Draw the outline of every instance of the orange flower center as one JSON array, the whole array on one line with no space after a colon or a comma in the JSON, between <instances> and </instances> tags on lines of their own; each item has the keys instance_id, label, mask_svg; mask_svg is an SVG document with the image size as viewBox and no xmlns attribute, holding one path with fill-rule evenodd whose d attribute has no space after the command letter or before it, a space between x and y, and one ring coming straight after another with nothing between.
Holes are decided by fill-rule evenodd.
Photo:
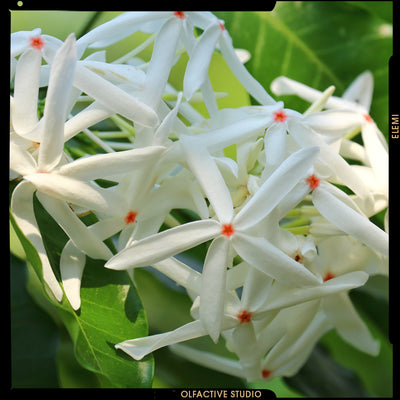
<instances>
[{"instance_id":1,"label":"orange flower center","mask_svg":"<svg viewBox=\"0 0 400 400\"><path fill-rule=\"evenodd\" d=\"M135 222L136 218L138 214L137 212L133 211L129 211L125 217L125 222L127 225Z\"/></svg>"},{"instance_id":2,"label":"orange flower center","mask_svg":"<svg viewBox=\"0 0 400 400\"><path fill-rule=\"evenodd\" d=\"M221 234L222 234L229 238L230 237L235 233L235 231L232 224L223 224L222 227Z\"/></svg>"},{"instance_id":3,"label":"orange flower center","mask_svg":"<svg viewBox=\"0 0 400 400\"><path fill-rule=\"evenodd\" d=\"M240 322L240 324L242 323L246 323L250 322L252 317L252 313L245 310L242 310L237 316Z\"/></svg>"},{"instance_id":4,"label":"orange flower center","mask_svg":"<svg viewBox=\"0 0 400 400\"><path fill-rule=\"evenodd\" d=\"M306 177L306 181L311 191L319 187L320 181L320 179L314 174L313 174L307 178Z\"/></svg>"}]
</instances>

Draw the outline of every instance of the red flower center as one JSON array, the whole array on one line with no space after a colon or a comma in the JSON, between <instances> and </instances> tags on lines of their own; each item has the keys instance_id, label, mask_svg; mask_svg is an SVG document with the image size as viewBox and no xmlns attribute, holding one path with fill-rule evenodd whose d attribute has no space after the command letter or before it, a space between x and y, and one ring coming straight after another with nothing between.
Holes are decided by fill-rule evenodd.
<instances>
[{"instance_id":1,"label":"red flower center","mask_svg":"<svg viewBox=\"0 0 400 400\"><path fill-rule=\"evenodd\" d=\"M325 282L334 278L336 277L334 276L336 275L332 274L329 270L325 275L323 279L324 283Z\"/></svg>"},{"instance_id":2,"label":"red flower center","mask_svg":"<svg viewBox=\"0 0 400 400\"><path fill-rule=\"evenodd\" d=\"M182 20L186 18L186 16L184 12L182 11L175 11L174 14L177 18L182 19Z\"/></svg>"},{"instance_id":3,"label":"red flower center","mask_svg":"<svg viewBox=\"0 0 400 400\"><path fill-rule=\"evenodd\" d=\"M274 117L274 121L277 122L281 123L285 122L288 117L288 115L282 110L273 113Z\"/></svg>"},{"instance_id":4,"label":"red flower center","mask_svg":"<svg viewBox=\"0 0 400 400\"><path fill-rule=\"evenodd\" d=\"M368 122L371 123L373 121L370 115L366 114L363 114L364 119Z\"/></svg>"},{"instance_id":5,"label":"red flower center","mask_svg":"<svg viewBox=\"0 0 400 400\"><path fill-rule=\"evenodd\" d=\"M138 214L137 212L133 211L129 211L125 217L125 223L128 224L134 223Z\"/></svg>"},{"instance_id":6,"label":"red flower center","mask_svg":"<svg viewBox=\"0 0 400 400\"><path fill-rule=\"evenodd\" d=\"M272 372L273 371L271 371L267 369L263 369L262 372L262 376L264 379L268 379Z\"/></svg>"},{"instance_id":7,"label":"red flower center","mask_svg":"<svg viewBox=\"0 0 400 400\"><path fill-rule=\"evenodd\" d=\"M240 322L240 324L242 323L246 323L250 322L252 317L252 313L245 310L242 310L237 316Z\"/></svg>"},{"instance_id":8,"label":"red flower center","mask_svg":"<svg viewBox=\"0 0 400 400\"><path fill-rule=\"evenodd\" d=\"M41 51L45 44L43 40L40 36L36 37L31 37L30 40L30 45L31 47L40 51Z\"/></svg>"},{"instance_id":9,"label":"red flower center","mask_svg":"<svg viewBox=\"0 0 400 400\"><path fill-rule=\"evenodd\" d=\"M306 181L311 191L319 187L320 181L320 179L314 174L313 174L307 178L306 177Z\"/></svg>"},{"instance_id":10,"label":"red flower center","mask_svg":"<svg viewBox=\"0 0 400 400\"><path fill-rule=\"evenodd\" d=\"M229 238L230 237L235 233L234 229L232 224L223 224L222 227L221 234L222 234Z\"/></svg>"}]
</instances>

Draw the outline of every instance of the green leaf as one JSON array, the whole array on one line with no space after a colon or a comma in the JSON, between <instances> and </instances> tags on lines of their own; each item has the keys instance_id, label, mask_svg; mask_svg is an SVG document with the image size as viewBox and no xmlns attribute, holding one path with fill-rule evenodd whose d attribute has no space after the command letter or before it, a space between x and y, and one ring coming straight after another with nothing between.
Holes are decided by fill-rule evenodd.
<instances>
[{"instance_id":1,"label":"green leaf","mask_svg":"<svg viewBox=\"0 0 400 400\"><path fill-rule=\"evenodd\" d=\"M97 374L103 387L151 387L153 371L153 360L150 356L139 362L132 359L121 352L115 350L114 345L124 340L147 335L147 322L144 310L135 288L126 272L114 271L104 268L104 261L87 258L85 269L82 280L81 299L82 304L80 310L74 311L65 296L61 303L52 300L43 292L51 306L52 313L56 313L56 318L62 321L73 342L75 355L79 363L85 368ZM47 213L35 198L34 203L36 217L50 262L56 275L60 277L58 268L60 255L67 238L65 234L52 218ZM43 283L40 260L35 249L19 229L14 219L10 215L13 226L20 241L43 287Z\"/></svg>"},{"instance_id":2,"label":"green leaf","mask_svg":"<svg viewBox=\"0 0 400 400\"><path fill-rule=\"evenodd\" d=\"M59 343L58 329L51 318L33 301L26 290L27 276L26 263L11 254L10 259L10 288L11 332L11 387L16 388L58 388L58 382L55 359Z\"/></svg>"},{"instance_id":3,"label":"green leaf","mask_svg":"<svg viewBox=\"0 0 400 400\"><path fill-rule=\"evenodd\" d=\"M225 25L232 36L234 47L247 49L253 55L246 66L256 79L268 90L273 79L283 75L323 91L332 84L336 87L335 95L340 96L346 88L359 74L368 69L373 73L375 81L371 115L384 133L388 128L388 61L392 54L391 13L390 2L353 2L364 4L357 6L343 1L327 2L323 1L287 2L278 1L272 12L217 12L217 16L225 21ZM301 101L296 96L282 96L286 106L304 112L309 104ZM381 19L381 14L385 14L385 20Z\"/></svg>"}]
</instances>

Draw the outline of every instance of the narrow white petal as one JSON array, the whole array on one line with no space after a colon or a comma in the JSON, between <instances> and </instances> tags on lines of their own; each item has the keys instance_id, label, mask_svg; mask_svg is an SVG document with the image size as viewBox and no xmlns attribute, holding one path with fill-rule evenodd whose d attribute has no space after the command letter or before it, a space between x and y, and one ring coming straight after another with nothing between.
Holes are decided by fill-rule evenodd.
<instances>
[{"instance_id":1,"label":"narrow white petal","mask_svg":"<svg viewBox=\"0 0 400 400\"><path fill-rule=\"evenodd\" d=\"M186 156L187 161L192 171L200 183L221 223L230 223L233 217L233 205L229 190L226 185L224 180L214 160L203 145L202 147L196 146L197 141L188 136L181 139L181 144Z\"/></svg>"},{"instance_id":2,"label":"narrow white petal","mask_svg":"<svg viewBox=\"0 0 400 400\"><path fill-rule=\"evenodd\" d=\"M333 195L322 188L316 188L312 194L312 199L315 206L321 214L325 218L341 230L361 241L363 243L384 255L388 255L388 234L382 230L366 218L350 207L342 202Z\"/></svg>"},{"instance_id":3,"label":"narrow white petal","mask_svg":"<svg viewBox=\"0 0 400 400\"><path fill-rule=\"evenodd\" d=\"M340 137L344 134L361 126L364 121L365 121L362 115L353 111L345 110L327 110L322 112L312 113L306 116L301 123L311 126L316 132L328 135L334 137Z\"/></svg>"},{"instance_id":4,"label":"narrow white petal","mask_svg":"<svg viewBox=\"0 0 400 400\"><path fill-rule=\"evenodd\" d=\"M186 68L183 85L184 89L184 96L189 100L193 95L197 91L208 76L208 71L214 49L218 40L221 35L221 27L217 24L212 24L203 32L200 38L194 47Z\"/></svg>"},{"instance_id":5,"label":"narrow white petal","mask_svg":"<svg viewBox=\"0 0 400 400\"><path fill-rule=\"evenodd\" d=\"M373 80L373 76L371 72L367 70L358 76L345 91L342 97L344 99L352 102L357 103L364 107L366 111L370 109L372 98L374 81Z\"/></svg>"},{"instance_id":6,"label":"narrow white petal","mask_svg":"<svg viewBox=\"0 0 400 400\"><path fill-rule=\"evenodd\" d=\"M161 146L149 146L149 147L105 154L100 154L81 158L63 166L57 170L57 174L82 180L91 180L127 172L135 168L139 168L146 163L156 162L160 157L165 148Z\"/></svg>"},{"instance_id":7,"label":"narrow white petal","mask_svg":"<svg viewBox=\"0 0 400 400\"><path fill-rule=\"evenodd\" d=\"M266 165L266 170L273 168L273 169L282 163L285 157L286 153L286 126L283 124L274 124L269 128L267 129L264 140L265 145Z\"/></svg>"},{"instance_id":8,"label":"narrow white petal","mask_svg":"<svg viewBox=\"0 0 400 400\"><path fill-rule=\"evenodd\" d=\"M85 254L75 246L73 242L70 239L65 246L61 254L60 261L60 269L63 286L66 296L74 310L79 310L81 303L80 294L81 280L86 260Z\"/></svg>"},{"instance_id":9,"label":"narrow white petal","mask_svg":"<svg viewBox=\"0 0 400 400\"><path fill-rule=\"evenodd\" d=\"M159 271L173 280L180 285L191 291L195 293L200 294L201 286L201 274L187 265L180 261L172 257L153 264L151 266Z\"/></svg>"},{"instance_id":10,"label":"narrow white petal","mask_svg":"<svg viewBox=\"0 0 400 400\"><path fill-rule=\"evenodd\" d=\"M230 375L236 376L240 378L244 378L245 376L243 369L239 362L232 359L216 355L216 354L202 350L200 350L184 345L179 344L175 344L170 347L171 351L192 362L210 369L214 370Z\"/></svg>"},{"instance_id":11,"label":"narrow white petal","mask_svg":"<svg viewBox=\"0 0 400 400\"><path fill-rule=\"evenodd\" d=\"M113 190L101 188L85 182L65 176L53 173L37 173L23 177L34 184L38 190L48 195L83 207L95 211L103 212L107 215L114 215L114 209L121 202L121 198Z\"/></svg>"},{"instance_id":12,"label":"narrow white petal","mask_svg":"<svg viewBox=\"0 0 400 400\"><path fill-rule=\"evenodd\" d=\"M36 162L32 156L28 151L24 149L13 141L11 139L10 144L10 169L18 174L23 176L31 174L36 172L37 168Z\"/></svg>"},{"instance_id":13,"label":"narrow white petal","mask_svg":"<svg viewBox=\"0 0 400 400\"><path fill-rule=\"evenodd\" d=\"M293 80L284 76L280 76L273 80L270 87L273 93L278 96L283 95L297 95L302 98L312 103L319 99L322 93L319 91L301 83Z\"/></svg>"},{"instance_id":14,"label":"narrow white petal","mask_svg":"<svg viewBox=\"0 0 400 400\"><path fill-rule=\"evenodd\" d=\"M169 135L172 129L181 103L182 97L182 91L178 95L176 104L174 108L169 112L155 132L153 138L153 145L165 145Z\"/></svg>"},{"instance_id":15,"label":"narrow white petal","mask_svg":"<svg viewBox=\"0 0 400 400\"><path fill-rule=\"evenodd\" d=\"M189 223L158 233L136 242L129 247L123 250L109 260L105 265L107 268L120 270L151 265L157 262L170 257L215 237L220 233L221 227L219 223L213 220L203 220Z\"/></svg>"},{"instance_id":16,"label":"narrow white petal","mask_svg":"<svg viewBox=\"0 0 400 400\"><path fill-rule=\"evenodd\" d=\"M270 292L269 290L272 283L273 279L266 274L261 272L257 269L253 268L249 268L248 273L247 271L246 279L243 285L243 289L241 297L241 302L243 309L250 311L254 311L259 309L265 302L268 297Z\"/></svg>"},{"instance_id":17,"label":"narrow white petal","mask_svg":"<svg viewBox=\"0 0 400 400\"><path fill-rule=\"evenodd\" d=\"M139 29L141 24L151 21L168 17L171 13L163 12L156 12L153 11L149 12L127 12L118 16L111 20L93 29L78 40L80 42L89 44L89 48L97 48L106 47L132 34Z\"/></svg>"},{"instance_id":18,"label":"narrow white petal","mask_svg":"<svg viewBox=\"0 0 400 400\"><path fill-rule=\"evenodd\" d=\"M236 232L231 239L234 248L240 256L252 266L263 272L282 283L289 286L294 286L298 287L319 285L320 282L309 270L274 246L265 239L261 237L250 236L240 232Z\"/></svg>"},{"instance_id":19,"label":"narrow white petal","mask_svg":"<svg viewBox=\"0 0 400 400\"><path fill-rule=\"evenodd\" d=\"M368 160L374 171L378 180L386 190L386 195L388 190L389 168L388 153L387 144L382 134L373 122L366 122L362 128L362 137L366 153Z\"/></svg>"},{"instance_id":20,"label":"narrow white petal","mask_svg":"<svg viewBox=\"0 0 400 400\"><path fill-rule=\"evenodd\" d=\"M158 123L158 116L152 108L125 92L117 86L109 82L93 72L78 63L76 67L74 81L74 85L87 94L96 100L101 104L108 109L142 125L148 127L155 127Z\"/></svg>"},{"instance_id":21,"label":"narrow white petal","mask_svg":"<svg viewBox=\"0 0 400 400\"><path fill-rule=\"evenodd\" d=\"M173 344L207 335L207 333L200 320L196 320L180 327L172 331L141 338L128 340L115 345L116 348L124 351L136 360L140 360L148 354L160 348Z\"/></svg>"},{"instance_id":22,"label":"narrow white petal","mask_svg":"<svg viewBox=\"0 0 400 400\"><path fill-rule=\"evenodd\" d=\"M164 23L159 32L154 43L153 52L146 74L146 79L144 83L144 89L140 97L142 101L152 107L156 108L161 99L163 93L166 86L169 75L175 59L175 54L178 44L182 26L181 21L177 18L173 17L170 18Z\"/></svg>"},{"instance_id":23,"label":"narrow white petal","mask_svg":"<svg viewBox=\"0 0 400 400\"><path fill-rule=\"evenodd\" d=\"M254 225L268 215L279 203L295 186L305 175L317 158L318 152L318 147L307 147L299 150L287 158L273 173L263 184L253 197L248 201L235 217L234 221L236 229L244 230Z\"/></svg>"},{"instance_id":24,"label":"narrow white petal","mask_svg":"<svg viewBox=\"0 0 400 400\"><path fill-rule=\"evenodd\" d=\"M41 61L42 57L40 52L34 49L29 49L22 54L16 65L15 79L13 99L13 106L11 109L11 117L14 130L21 135L32 130L38 120L37 113L37 108L40 72Z\"/></svg>"},{"instance_id":25,"label":"narrow white petal","mask_svg":"<svg viewBox=\"0 0 400 400\"><path fill-rule=\"evenodd\" d=\"M76 61L76 48L74 35L71 34L57 52L51 67L50 77L43 117L43 134L39 151L38 163L40 170L49 171L58 164L61 158L64 144L64 125L67 115Z\"/></svg>"},{"instance_id":26,"label":"narrow white petal","mask_svg":"<svg viewBox=\"0 0 400 400\"><path fill-rule=\"evenodd\" d=\"M75 214L71 209L66 202L50 197L41 193L37 193L38 198L46 210L67 234L75 246L92 258L97 259L108 259L113 255L107 246L91 231L87 227Z\"/></svg>"},{"instance_id":27,"label":"narrow white petal","mask_svg":"<svg viewBox=\"0 0 400 400\"><path fill-rule=\"evenodd\" d=\"M202 274L201 290L200 297L200 318L205 328L212 339L215 343L217 342L221 331L222 323L222 319L224 311L224 303L226 287L226 275L229 261L228 256L230 245L230 241L224 237L217 237L211 244L207 252Z\"/></svg>"},{"instance_id":28,"label":"narrow white petal","mask_svg":"<svg viewBox=\"0 0 400 400\"><path fill-rule=\"evenodd\" d=\"M39 256L42 266L43 278L48 287L58 301L61 301L63 294L62 290L55 276L46 253L40 232L37 224L33 207L33 195L36 189L30 182L23 181L14 190L11 200L11 210L19 227L28 240L33 244Z\"/></svg>"},{"instance_id":29,"label":"narrow white petal","mask_svg":"<svg viewBox=\"0 0 400 400\"><path fill-rule=\"evenodd\" d=\"M232 40L227 31L224 31L222 37L219 42L221 52L229 67L240 82L246 89L260 104L265 105L274 105L276 102L267 92L256 79L252 76L241 62L237 56L235 52L234 48L232 44Z\"/></svg>"},{"instance_id":30,"label":"narrow white petal","mask_svg":"<svg viewBox=\"0 0 400 400\"><path fill-rule=\"evenodd\" d=\"M293 289L283 292L281 296L273 300L269 300L265 307L263 307L262 311L271 311L293 306L294 305L317 299L344 291L348 291L354 288L364 285L368 279L368 274L363 271L354 271L329 280L317 286L297 289Z\"/></svg>"},{"instance_id":31,"label":"narrow white petal","mask_svg":"<svg viewBox=\"0 0 400 400\"><path fill-rule=\"evenodd\" d=\"M335 327L341 337L347 342L358 349L368 354L375 356L379 353L379 342L373 338L366 325L360 317L354 307L347 293L342 293L337 295L332 299L328 298L323 301L323 308L328 318Z\"/></svg>"},{"instance_id":32,"label":"narrow white petal","mask_svg":"<svg viewBox=\"0 0 400 400\"><path fill-rule=\"evenodd\" d=\"M68 141L78 133L91 126L110 117L114 112L101 105L99 102L95 101L83 110L78 113L71 118L65 123L64 130L64 142Z\"/></svg>"}]
</instances>

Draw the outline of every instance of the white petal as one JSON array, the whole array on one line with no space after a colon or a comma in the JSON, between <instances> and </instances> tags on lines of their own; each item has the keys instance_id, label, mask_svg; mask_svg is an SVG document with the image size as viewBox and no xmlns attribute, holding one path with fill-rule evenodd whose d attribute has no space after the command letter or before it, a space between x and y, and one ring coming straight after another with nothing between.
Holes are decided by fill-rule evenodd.
<instances>
[{"instance_id":1,"label":"white petal","mask_svg":"<svg viewBox=\"0 0 400 400\"><path fill-rule=\"evenodd\" d=\"M293 306L294 305L317 299L344 291L348 291L354 288L364 285L368 278L368 274L363 271L354 271L331 279L317 286L298 289L293 289L283 292L281 296L273 300L269 300L265 308L263 307L262 311L270 311Z\"/></svg>"},{"instance_id":2,"label":"white petal","mask_svg":"<svg viewBox=\"0 0 400 400\"><path fill-rule=\"evenodd\" d=\"M229 67L240 82L253 97L262 105L274 105L276 102L267 92L261 85L248 71L241 62L237 56L234 49L232 44L232 40L227 31L223 31L222 37L219 43L221 52L223 56Z\"/></svg>"},{"instance_id":3,"label":"white petal","mask_svg":"<svg viewBox=\"0 0 400 400\"><path fill-rule=\"evenodd\" d=\"M271 168L275 169L276 166L280 165L283 161L285 157L286 153L286 125L282 124L274 124L269 128L267 129L264 140L265 144L266 166L266 170Z\"/></svg>"},{"instance_id":4,"label":"white petal","mask_svg":"<svg viewBox=\"0 0 400 400\"><path fill-rule=\"evenodd\" d=\"M23 181L14 190L11 200L11 210L18 225L22 232L33 245L38 253L42 267L43 278L46 284L58 301L61 301L63 294L62 290L55 276L46 253L39 229L37 224L33 207L33 195L36 189L30 182Z\"/></svg>"},{"instance_id":5,"label":"white petal","mask_svg":"<svg viewBox=\"0 0 400 400\"><path fill-rule=\"evenodd\" d=\"M273 80L270 87L273 93L278 96L283 95L290 95L295 94L311 103L315 102L321 95L323 93L319 91L301 83L293 80L284 76L280 76Z\"/></svg>"},{"instance_id":6,"label":"white petal","mask_svg":"<svg viewBox=\"0 0 400 400\"><path fill-rule=\"evenodd\" d=\"M154 43L152 56L147 69L143 92L141 94L141 99L144 103L156 108L161 99L163 93L166 86L169 75L175 59L175 54L178 44L182 26L181 22L178 18L172 17L164 23L159 32Z\"/></svg>"},{"instance_id":7,"label":"white petal","mask_svg":"<svg viewBox=\"0 0 400 400\"><path fill-rule=\"evenodd\" d=\"M204 31L195 46L189 59L185 73L183 85L184 89L184 96L189 100L193 95L197 91L208 76L208 71L214 49L218 40L221 35L221 27L217 24L212 24Z\"/></svg>"},{"instance_id":8,"label":"white petal","mask_svg":"<svg viewBox=\"0 0 400 400\"><path fill-rule=\"evenodd\" d=\"M37 173L23 177L34 184L38 190L53 197L96 211L103 212L107 215L115 215L113 209L119 206L121 199L114 191L108 189L104 189L82 181L65 176L53 173Z\"/></svg>"},{"instance_id":9,"label":"white petal","mask_svg":"<svg viewBox=\"0 0 400 400\"><path fill-rule=\"evenodd\" d=\"M226 185L224 180L214 160L203 146L196 146L197 141L188 136L181 138L181 144L186 156L187 161L192 171L200 183L221 223L230 223L233 217L233 208L232 201L229 190Z\"/></svg>"},{"instance_id":10,"label":"white petal","mask_svg":"<svg viewBox=\"0 0 400 400\"><path fill-rule=\"evenodd\" d=\"M105 154L100 154L81 158L58 168L57 173L65 176L82 180L91 180L114 175L115 174L128 172L132 169L141 167L146 163L156 162L160 157L165 148L161 146L149 146L149 147Z\"/></svg>"},{"instance_id":11,"label":"white petal","mask_svg":"<svg viewBox=\"0 0 400 400\"><path fill-rule=\"evenodd\" d=\"M215 237L220 233L221 227L219 223L213 220L203 220L189 223L161 232L136 242L113 257L104 266L111 269L122 270L137 267L147 266L170 257Z\"/></svg>"},{"instance_id":12,"label":"white petal","mask_svg":"<svg viewBox=\"0 0 400 400\"><path fill-rule=\"evenodd\" d=\"M34 49L29 49L22 54L17 63L16 67L13 100L13 106L11 109L11 117L14 130L21 135L31 130L36 124L38 120L37 113L37 109L40 69L42 56L40 52Z\"/></svg>"},{"instance_id":13,"label":"white petal","mask_svg":"<svg viewBox=\"0 0 400 400\"><path fill-rule=\"evenodd\" d=\"M125 341L115 345L116 348L124 351L136 360L140 360L148 354L162 347L188 340L207 335L207 333L200 320L196 320L180 327L172 331L160 334Z\"/></svg>"},{"instance_id":14,"label":"white petal","mask_svg":"<svg viewBox=\"0 0 400 400\"><path fill-rule=\"evenodd\" d=\"M236 376L240 378L244 378L244 372L242 367L239 362L232 359L216 355L216 354L202 350L200 350L184 345L179 344L175 344L170 347L171 351L192 362L210 369L214 370L230 375Z\"/></svg>"},{"instance_id":15,"label":"white petal","mask_svg":"<svg viewBox=\"0 0 400 400\"><path fill-rule=\"evenodd\" d=\"M36 162L30 153L17 144L12 140L10 142L10 170L14 171L23 176L31 174L36 172L37 168Z\"/></svg>"},{"instance_id":16,"label":"white petal","mask_svg":"<svg viewBox=\"0 0 400 400\"><path fill-rule=\"evenodd\" d=\"M297 151L287 158L273 173L263 184L253 197L248 201L235 217L234 222L237 229L243 230L247 229L260 221L270 213L279 203L295 186L305 175L317 158L318 152L318 147L309 147Z\"/></svg>"},{"instance_id":17,"label":"white petal","mask_svg":"<svg viewBox=\"0 0 400 400\"><path fill-rule=\"evenodd\" d=\"M182 91L178 95L177 101L175 106L168 114L164 119L154 134L153 139L153 145L165 145L168 138L168 136L172 129L181 103L182 97Z\"/></svg>"},{"instance_id":18,"label":"white petal","mask_svg":"<svg viewBox=\"0 0 400 400\"><path fill-rule=\"evenodd\" d=\"M83 110L78 113L71 118L65 123L64 130L64 140L65 142L72 138L78 133L91 126L110 117L115 113L98 103L100 102L95 101Z\"/></svg>"},{"instance_id":19,"label":"white petal","mask_svg":"<svg viewBox=\"0 0 400 400\"><path fill-rule=\"evenodd\" d=\"M180 285L191 291L195 293L200 294L201 286L201 274L187 265L180 261L172 257L153 264L151 266L161 272Z\"/></svg>"},{"instance_id":20,"label":"white petal","mask_svg":"<svg viewBox=\"0 0 400 400\"><path fill-rule=\"evenodd\" d=\"M92 258L97 259L109 259L112 255L112 254L108 247L91 231L87 227L75 214L71 209L66 202L50 197L41 193L37 193L37 196L41 203L47 211L67 234L75 246Z\"/></svg>"},{"instance_id":21,"label":"white petal","mask_svg":"<svg viewBox=\"0 0 400 400\"><path fill-rule=\"evenodd\" d=\"M382 185L385 189L386 195L388 194L387 190L389 175L388 167L389 169L388 152L387 145L385 139L374 123L370 122L369 124L368 122L363 125L362 130L362 137L368 159L375 173L377 178Z\"/></svg>"},{"instance_id":22,"label":"white petal","mask_svg":"<svg viewBox=\"0 0 400 400\"><path fill-rule=\"evenodd\" d=\"M38 164L40 169L46 171L50 171L60 161L64 144L64 124L67 114L72 86L72 82L76 63L76 48L74 35L71 34L57 52L51 67L50 77L43 117L43 134L39 152Z\"/></svg>"},{"instance_id":23,"label":"white petal","mask_svg":"<svg viewBox=\"0 0 400 400\"><path fill-rule=\"evenodd\" d=\"M372 98L374 81L373 83L373 76L371 72L367 70L358 76L345 91L342 97L343 99L359 104L364 107L367 112L370 108Z\"/></svg>"},{"instance_id":24,"label":"white petal","mask_svg":"<svg viewBox=\"0 0 400 400\"><path fill-rule=\"evenodd\" d=\"M218 340L222 325L222 319L224 311L224 304L226 285L226 273L229 266L228 253L230 248L230 244L229 240L223 237L219 237L213 240L208 250L203 268L202 277L200 299L200 318L212 340L216 343Z\"/></svg>"},{"instance_id":25,"label":"white petal","mask_svg":"<svg viewBox=\"0 0 400 400\"><path fill-rule=\"evenodd\" d=\"M93 72L78 63L76 67L74 81L74 85L108 109L144 126L149 127L155 127L158 123L158 117L154 110L142 102L125 92L117 86L109 82Z\"/></svg>"},{"instance_id":26,"label":"white petal","mask_svg":"<svg viewBox=\"0 0 400 400\"><path fill-rule=\"evenodd\" d=\"M241 297L241 302L243 309L247 310L252 312L259 309L265 302L268 297L270 292L269 290L274 279L254 268L249 268L248 273L247 271L246 279L243 285L243 289Z\"/></svg>"},{"instance_id":27,"label":"white petal","mask_svg":"<svg viewBox=\"0 0 400 400\"><path fill-rule=\"evenodd\" d=\"M141 24L154 20L168 17L170 13L162 12L156 12L153 11L149 12L126 12L103 24L93 29L80 38L79 42L90 44L89 48L97 48L106 47L130 35L139 29Z\"/></svg>"},{"instance_id":28,"label":"white petal","mask_svg":"<svg viewBox=\"0 0 400 400\"><path fill-rule=\"evenodd\" d=\"M60 261L60 269L63 286L66 296L74 310L79 310L81 303L80 294L81 280L86 260L84 253L77 248L72 241L68 241L61 254Z\"/></svg>"},{"instance_id":29,"label":"white petal","mask_svg":"<svg viewBox=\"0 0 400 400\"><path fill-rule=\"evenodd\" d=\"M381 253L384 255L388 255L388 234L382 230L366 218L342 202L330 193L322 188L316 188L312 194L312 199L315 206L321 214L324 217L334 225L351 236L353 236L368 246Z\"/></svg>"},{"instance_id":30,"label":"white petal","mask_svg":"<svg viewBox=\"0 0 400 400\"><path fill-rule=\"evenodd\" d=\"M340 336L347 342L358 349L368 354L375 356L379 353L379 342L373 339L366 325L362 320L355 309L347 293L337 294L334 298L328 298L323 301L323 308L328 318L334 325Z\"/></svg>"},{"instance_id":31,"label":"white petal","mask_svg":"<svg viewBox=\"0 0 400 400\"><path fill-rule=\"evenodd\" d=\"M320 284L319 280L306 268L301 264L297 262L267 241L267 240L261 237L250 236L240 232L236 232L231 239L233 247L241 257L251 265L282 283L286 285L299 287L304 286L312 286Z\"/></svg>"},{"instance_id":32,"label":"white petal","mask_svg":"<svg viewBox=\"0 0 400 400\"><path fill-rule=\"evenodd\" d=\"M327 110L322 112L312 113L306 116L301 123L311 126L316 132L328 135L331 137L340 137L344 134L361 126L361 124L365 121L362 115L353 111L341 110Z\"/></svg>"}]
</instances>

